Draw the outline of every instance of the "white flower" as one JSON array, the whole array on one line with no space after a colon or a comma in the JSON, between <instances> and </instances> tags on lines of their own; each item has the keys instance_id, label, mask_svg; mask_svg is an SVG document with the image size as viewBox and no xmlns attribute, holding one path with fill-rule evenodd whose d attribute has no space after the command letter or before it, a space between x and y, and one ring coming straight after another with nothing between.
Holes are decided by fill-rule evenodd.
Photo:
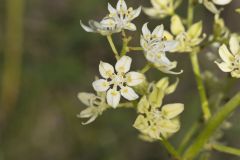
<instances>
[{"instance_id":1,"label":"white flower","mask_svg":"<svg viewBox=\"0 0 240 160\"><path fill-rule=\"evenodd\" d=\"M219 54L223 62L220 63L215 61L215 62L223 72L231 72L232 77L239 78L240 78L240 46L239 41L235 35L232 35L230 39L229 45L230 47L230 52L228 49L226 45L224 43L219 49Z\"/></svg>"},{"instance_id":2,"label":"white flower","mask_svg":"<svg viewBox=\"0 0 240 160\"><path fill-rule=\"evenodd\" d=\"M109 16L110 17L114 19L117 25L117 27L121 29L122 30L127 29L125 30L135 31L136 29L136 27L131 21L137 17L138 17L141 12L141 7L137 8L139 9L133 10L133 8L132 7L128 8L124 0L119 0L116 6L116 9L111 6L111 4L108 4L108 9L110 13Z\"/></svg>"},{"instance_id":3,"label":"white flower","mask_svg":"<svg viewBox=\"0 0 240 160\"><path fill-rule=\"evenodd\" d=\"M111 34L120 32L125 29L128 30L135 31L136 29L136 27L131 21L137 17L138 17L141 11L141 7L135 10L132 9L134 8L130 8L128 9L126 4L124 0L119 0L117 4L116 9L114 8L109 4L108 5L108 9L110 13L104 18L99 22L92 20L89 21L89 27L85 25L80 21L80 23L83 29L88 32L92 32L99 33L105 36L111 35Z\"/></svg>"},{"instance_id":4,"label":"white flower","mask_svg":"<svg viewBox=\"0 0 240 160\"><path fill-rule=\"evenodd\" d=\"M81 111L79 115L77 115L77 117L82 118L88 118L90 119L86 122L82 123L84 125L88 124L92 122L108 108L108 106L105 102L105 96L96 96L95 94L82 92L78 94L78 98L81 102L87 106L89 107L82 111Z\"/></svg>"},{"instance_id":5,"label":"white flower","mask_svg":"<svg viewBox=\"0 0 240 160\"><path fill-rule=\"evenodd\" d=\"M215 14L221 13L220 12L216 6L214 5L219 5L221 6L229 4L232 0L199 0L199 3L203 3L204 6L210 11Z\"/></svg>"},{"instance_id":6,"label":"white flower","mask_svg":"<svg viewBox=\"0 0 240 160\"><path fill-rule=\"evenodd\" d=\"M170 71L175 68L177 64L177 62L171 62L166 56L165 52L170 51L171 51L177 47L178 43L178 41L172 40L164 40L164 33L165 33L163 25L160 25L155 28L152 33L148 28L148 23L145 23L142 28L142 32L143 34L141 37L141 42L140 40L141 45L144 50L145 54L147 60L154 64L158 69L165 73L176 74L182 73L180 72L176 72Z\"/></svg>"},{"instance_id":7,"label":"white flower","mask_svg":"<svg viewBox=\"0 0 240 160\"><path fill-rule=\"evenodd\" d=\"M80 24L85 31L90 32L99 33L105 36L110 35L113 33L117 33L121 31L117 26L116 22L113 18L109 17L105 17L104 19L99 22L92 20L89 21L89 27L85 25L80 21Z\"/></svg>"},{"instance_id":8,"label":"white flower","mask_svg":"<svg viewBox=\"0 0 240 160\"><path fill-rule=\"evenodd\" d=\"M107 103L114 108L115 108L119 105L121 95L125 98L130 101L135 100L139 97L131 87L134 86L138 85L144 81L145 77L143 74L136 72L129 72L132 60L131 58L127 56L123 56L122 58L118 60L115 66L116 74L113 67L113 66L108 63L102 62L100 62L99 69L100 73L103 78L104 79L100 79L93 82L93 86L96 91L101 92L107 92Z\"/></svg>"},{"instance_id":9,"label":"white flower","mask_svg":"<svg viewBox=\"0 0 240 160\"><path fill-rule=\"evenodd\" d=\"M153 7L151 8L144 8L144 12L149 16L153 18L163 18L167 16L169 16L173 14L174 14L174 10L178 7L180 3L179 4L179 0L151 0L151 3Z\"/></svg>"}]
</instances>

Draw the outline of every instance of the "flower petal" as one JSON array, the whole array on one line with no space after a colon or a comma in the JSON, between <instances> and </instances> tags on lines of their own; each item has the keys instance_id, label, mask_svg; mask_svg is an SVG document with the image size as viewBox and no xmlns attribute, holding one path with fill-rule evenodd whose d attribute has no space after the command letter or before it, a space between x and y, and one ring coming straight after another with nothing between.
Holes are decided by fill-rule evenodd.
<instances>
[{"instance_id":1,"label":"flower petal","mask_svg":"<svg viewBox=\"0 0 240 160\"><path fill-rule=\"evenodd\" d=\"M119 0L117 4L117 11L120 11L121 13L127 11L127 6L125 1L123 0Z\"/></svg>"},{"instance_id":2,"label":"flower petal","mask_svg":"<svg viewBox=\"0 0 240 160\"><path fill-rule=\"evenodd\" d=\"M179 16L175 15L171 18L171 32L175 35L181 34L180 33L185 31L185 29Z\"/></svg>"},{"instance_id":3,"label":"flower petal","mask_svg":"<svg viewBox=\"0 0 240 160\"><path fill-rule=\"evenodd\" d=\"M81 20L80 19L80 24L83 29L87 32L94 32L96 31L91 28L83 24Z\"/></svg>"},{"instance_id":4,"label":"flower petal","mask_svg":"<svg viewBox=\"0 0 240 160\"><path fill-rule=\"evenodd\" d=\"M239 53L240 49L240 45L238 40L236 36L234 35L232 35L230 39L230 42L229 43L231 52L235 55L238 53Z\"/></svg>"},{"instance_id":5,"label":"flower petal","mask_svg":"<svg viewBox=\"0 0 240 160\"><path fill-rule=\"evenodd\" d=\"M136 28L135 24L128 22L130 23L127 23L124 27L124 29L132 31L136 31L137 28Z\"/></svg>"},{"instance_id":6,"label":"flower petal","mask_svg":"<svg viewBox=\"0 0 240 160\"><path fill-rule=\"evenodd\" d=\"M137 108L138 113L142 113L143 114L148 112L149 110L150 105L148 101L146 96L143 96L139 102Z\"/></svg>"},{"instance_id":7,"label":"flower petal","mask_svg":"<svg viewBox=\"0 0 240 160\"><path fill-rule=\"evenodd\" d=\"M128 56L124 56L120 58L117 62L115 66L116 71L120 73L126 73L130 70L132 59L132 58Z\"/></svg>"},{"instance_id":8,"label":"flower petal","mask_svg":"<svg viewBox=\"0 0 240 160\"><path fill-rule=\"evenodd\" d=\"M147 40L150 39L151 35L151 33L149 29L148 28L148 23L145 23L142 28L143 37Z\"/></svg>"},{"instance_id":9,"label":"flower petal","mask_svg":"<svg viewBox=\"0 0 240 160\"><path fill-rule=\"evenodd\" d=\"M158 38L162 39L164 31L164 26L162 25L157 26L154 30L153 29L152 36L154 36Z\"/></svg>"},{"instance_id":10,"label":"flower petal","mask_svg":"<svg viewBox=\"0 0 240 160\"><path fill-rule=\"evenodd\" d=\"M116 108L118 105L120 101L120 97L121 97L119 92L118 91L114 89L110 89L107 93L107 101L108 105L113 106L111 107Z\"/></svg>"},{"instance_id":11,"label":"flower petal","mask_svg":"<svg viewBox=\"0 0 240 160\"><path fill-rule=\"evenodd\" d=\"M233 0L213 0L214 3L218 5L224 5L228 4Z\"/></svg>"},{"instance_id":12,"label":"flower petal","mask_svg":"<svg viewBox=\"0 0 240 160\"><path fill-rule=\"evenodd\" d=\"M129 86L135 86L140 84L145 80L145 76L141 73L135 72L130 72L126 74L126 79L128 87Z\"/></svg>"},{"instance_id":13,"label":"flower petal","mask_svg":"<svg viewBox=\"0 0 240 160\"><path fill-rule=\"evenodd\" d=\"M135 121L133 125L133 127L141 131L143 131L147 129L148 128L148 124L147 120L143 115L139 115Z\"/></svg>"},{"instance_id":14,"label":"flower petal","mask_svg":"<svg viewBox=\"0 0 240 160\"><path fill-rule=\"evenodd\" d=\"M106 80L102 79L98 79L100 80L97 80L92 83L94 90L99 92L103 92L107 90L108 90L109 86L109 84Z\"/></svg>"},{"instance_id":15,"label":"flower petal","mask_svg":"<svg viewBox=\"0 0 240 160\"><path fill-rule=\"evenodd\" d=\"M130 101L135 100L139 97L132 88L128 87L123 87L122 89L121 87L120 93L121 91L121 95L125 98Z\"/></svg>"},{"instance_id":16,"label":"flower petal","mask_svg":"<svg viewBox=\"0 0 240 160\"><path fill-rule=\"evenodd\" d=\"M178 103L174 103L176 104L168 104L163 106L161 112L162 110L162 113L164 116L165 117L168 119L170 119L174 118L183 112L184 108L184 104Z\"/></svg>"},{"instance_id":17,"label":"flower petal","mask_svg":"<svg viewBox=\"0 0 240 160\"><path fill-rule=\"evenodd\" d=\"M202 21L200 21L196 23L191 26L187 32L187 33L190 39L191 38L196 38L200 36L202 32Z\"/></svg>"},{"instance_id":18,"label":"flower petal","mask_svg":"<svg viewBox=\"0 0 240 160\"><path fill-rule=\"evenodd\" d=\"M114 74L114 70L113 66L108 63L103 62L101 61L99 65L99 71L102 77L107 79L108 78L113 74Z\"/></svg>"},{"instance_id":19,"label":"flower petal","mask_svg":"<svg viewBox=\"0 0 240 160\"><path fill-rule=\"evenodd\" d=\"M231 76L235 78L240 78L240 70L236 70L231 72Z\"/></svg>"},{"instance_id":20,"label":"flower petal","mask_svg":"<svg viewBox=\"0 0 240 160\"><path fill-rule=\"evenodd\" d=\"M141 7L138 8L130 12L128 18L130 21L134 19L140 15L141 11Z\"/></svg>"},{"instance_id":21,"label":"flower petal","mask_svg":"<svg viewBox=\"0 0 240 160\"><path fill-rule=\"evenodd\" d=\"M223 72L231 72L233 69L233 67L227 63L224 62L220 63L219 63L215 61L215 62L218 66Z\"/></svg>"},{"instance_id":22,"label":"flower petal","mask_svg":"<svg viewBox=\"0 0 240 160\"><path fill-rule=\"evenodd\" d=\"M108 10L110 13L111 14L116 14L116 12L117 12L115 8L114 9L110 3L108 3Z\"/></svg>"},{"instance_id":23,"label":"flower petal","mask_svg":"<svg viewBox=\"0 0 240 160\"><path fill-rule=\"evenodd\" d=\"M219 54L223 61L227 63L231 63L234 59L234 56L231 54L226 46L227 45L222 45L219 49Z\"/></svg>"},{"instance_id":24,"label":"flower petal","mask_svg":"<svg viewBox=\"0 0 240 160\"><path fill-rule=\"evenodd\" d=\"M177 132L180 128L180 126L179 121L176 121L164 119L165 120L161 120L158 125L159 125L161 132L166 132L173 133Z\"/></svg>"},{"instance_id":25,"label":"flower petal","mask_svg":"<svg viewBox=\"0 0 240 160\"><path fill-rule=\"evenodd\" d=\"M87 106L90 106L90 103L91 99L92 99L97 96L93 95L95 94L82 92L77 94L79 95L77 96L80 101Z\"/></svg>"},{"instance_id":26,"label":"flower petal","mask_svg":"<svg viewBox=\"0 0 240 160\"><path fill-rule=\"evenodd\" d=\"M172 51L172 50L176 49L176 48L179 44L179 42L175 40L168 40L170 41L166 41L162 42L164 43L164 51L163 49L164 52L168 51Z\"/></svg>"}]
</instances>

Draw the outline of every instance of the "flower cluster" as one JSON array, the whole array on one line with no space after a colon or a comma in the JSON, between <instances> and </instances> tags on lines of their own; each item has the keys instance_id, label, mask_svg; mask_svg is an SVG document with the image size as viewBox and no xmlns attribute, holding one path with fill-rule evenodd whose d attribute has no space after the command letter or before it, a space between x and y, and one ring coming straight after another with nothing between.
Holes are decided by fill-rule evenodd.
<instances>
[{"instance_id":1,"label":"flower cluster","mask_svg":"<svg viewBox=\"0 0 240 160\"><path fill-rule=\"evenodd\" d=\"M126 34L124 30L136 31L137 27L131 22L141 13L141 7L135 10L128 8L124 0L119 0L115 9L108 3L108 9L110 13L99 22L91 20L89 22L89 27L81 23L81 25L85 31L99 33L107 38L117 61L115 65L101 61L99 65L99 71L102 78L97 78L92 84L93 88L97 93L96 95L91 93L79 93L78 97L81 102L88 107L77 116L80 118L88 118L88 121L82 124L88 124L92 122L105 111L108 109L122 107L135 107L139 115L133 126L146 136L147 135L153 139L161 139L160 136L168 137L179 130L180 124L178 116L183 110L183 104L172 104L161 107L161 103L164 96L174 92L179 81L169 86L168 78L163 78L157 83L149 82L144 74L149 68L154 67L163 72L169 74L179 74L183 71L177 72L172 71L177 65L176 61L172 62L166 57L167 52L171 52L177 48L179 44L179 40L174 40L172 35L167 31L165 31L163 25L158 26L151 32L148 27L148 23L145 23L142 28L142 33L140 41L141 47L137 47L144 51L144 55L147 60L148 61L141 71L130 71L132 62L132 58L126 54L132 50L128 45L131 39ZM114 33L118 33L122 31L123 41L123 47L120 55L113 43L111 36ZM142 131L138 124L142 123L148 121L152 125ZM168 5L173 4L173 0L165 3L158 1L160 5ZM158 130L155 133L152 129L154 128ZM156 4L156 0L151 2ZM125 100L120 100L122 96ZM152 134L156 134L155 138ZM144 105L149 102L149 105Z\"/></svg>"},{"instance_id":2,"label":"flower cluster","mask_svg":"<svg viewBox=\"0 0 240 160\"><path fill-rule=\"evenodd\" d=\"M163 78L157 83L153 85L148 94L148 95L143 96L139 102L137 108L138 114L139 114L133 126L141 132L141 133L140 137L144 139L145 140L150 141L161 140L163 136L165 138L166 138L177 132L180 128L180 123L178 117L183 111L184 109L184 105L180 103L168 104L161 107L164 96L171 93L175 91L178 81L174 84L169 86L168 78Z\"/></svg>"}]
</instances>

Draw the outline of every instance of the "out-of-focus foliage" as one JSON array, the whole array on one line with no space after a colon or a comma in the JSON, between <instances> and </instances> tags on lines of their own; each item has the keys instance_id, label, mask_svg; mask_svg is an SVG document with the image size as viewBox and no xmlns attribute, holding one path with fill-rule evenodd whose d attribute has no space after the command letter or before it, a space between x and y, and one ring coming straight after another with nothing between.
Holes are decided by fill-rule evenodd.
<instances>
[{"instance_id":1,"label":"out-of-focus foliage","mask_svg":"<svg viewBox=\"0 0 240 160\"><path fill-rule=\"evenodd\" d=\"M80 18L84 21L94 18L99 18L106 14L105 9L108 1L90 0L51 0L47 1L37 0L25 0L24 29L24 45L21 86L17 105L8 120L5 127L0 126L0 160L36 160L49 159L64 160L68 159L75 160L81 159L82 160L120 160L124 159L143 160L151 159L152 160L167 159L168 156L164 148L157 143L151 144L141 141L136 137L137 131L129 125L129 121L133 123L137 115L133 112L127 112L123 109L119 109L119 112L110 111L106 112L104 117L99 117L98 121L91 124L86 127L81 125L81 120L75 116L85 107L77 100L77 94L79 90L93 91L88 82L93 81L93 77L97 72L99 60L103 58L107 61L113 60L111 50L108 46L104 37L88 34L80 27L79 22ZM197 119L200 114L199 105L199 101L194 80L187 77L192 74L188 57L184 56L185 61L179 63L180 68L184 69L184 75L180 75L182 82L188 83L180 83L178 89L171 97L172 98L179 101L184 100L185 106L185 112L182 117L182 130L173 137L173 142L179 142L187 129L191 127L193 121ZM0 82L2 78L4 45L4 39L6 14L5 0L0 0ZM234 129L227 131L222 139L233 146L239 147L240 141L239 136L240 128L238 124L239 118L235 117L231 119L232 124L235 125ZM235 10L235 4L240 3L236 1L224 9L225 10L223 14L226 19L228 26L234 31L239 32L240 24L236 23L240 16L237 14L228 19L228 11ZM210 63L205 55L202 55L200 61L204 69L209 68L216 71L223 80L226 78L214 64ZM206 22L206 19L214 17L204 9L199 7L198 18L206 18L203 25L206 27L211 25ZM225 160L228 159L237 160L238 158L224 154L216 153L211 159ZM134 1L129 2L130 4L150 6L150 2ZM158 71L149 76L158 79L164 77ZM136 55L141 53L136 53L134 56L138 62L135 66L141 66L143 60ZM137 26L141 26L148 18L136 19ZM234 82L229 82L235 90L239 90L239 84L235 86ZM159 24L163 21L153 20L153 24ZM165 99L163 103L167 104L172 99ZM204 32L210 32L212 28L208 27ZM219 84L216 89L222 88ZM184 11L184 7L178 10ZM139 34L140 36L140 28L138 28ZM225 101L229 97L224 97ZM179 57L184 55L175 55ZM114 3L117 1L110 1Z\"/></svg>"}]
</instances>

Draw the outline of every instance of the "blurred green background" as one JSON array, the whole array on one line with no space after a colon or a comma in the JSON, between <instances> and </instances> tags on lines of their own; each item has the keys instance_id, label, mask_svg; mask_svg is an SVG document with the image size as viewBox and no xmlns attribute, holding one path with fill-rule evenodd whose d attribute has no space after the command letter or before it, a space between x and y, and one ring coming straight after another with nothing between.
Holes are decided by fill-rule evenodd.
<instances>
[{"instance_id":1,"label":"blurred green background","mask_svg":"<svg viewBox=\"0 0 240 160\"><path fill-rule=\"evenodd\" d=\"M98 64L100 60L114 64L115 60L105 37L95 34L86 33L79 25L80 18L85 24L90 19L99 20L107 14L107 1L114 5L118 0L0 0L0 93L1 97L0 110L0 160L127 160L168 160L168 155L161 143L151 143L143 142L137 137L138 133L132 126L136 116L134 110L120 109L107 111L92 124L85 126L81 125L82 120L75 116L86 107L79 102L76 95L81 91L92 92L91 82L98 73ZM184 54L169 55L172 60L176 59L180 62L177 69L184 69L184 73L179 76L181 82L176 92L168 97L164 102L180 102L185 103L185 111L181 119L183 128L169 140L175 145L179 143L185 133L198 118L201 113L198 96L188 55ZM231 146L240 147L239 109L230 119L233 125L230 130L226 131L221 141ZM240 5L240 1L236 0L226 7L223 13L227 26L234 32L240 32L239 16L232 10ZM134 37L132 44L137 46L139 42L140 29L143 23L149 20L152 28L158 24L164 23L169 30L169 18L162 20L152 20L143 14L133 22L138 25L138 32L126 32ZM198 6L196 20L204 19L204 31L210 34L213 17L205 8ZM217 74L223 82L227 79L226 74L222 74L215 64L208 60L205 55L201 53L200 60L202 70L208 69ZM137 70L144 66L145 60L141 52L133 52L129 55L134 58L132 69ZM217 152L213 152L212 160L239 160L239 158ZM140 5L150 6L149 1L129 0L128 5L136 8ZM150 80L158 80L165 75L153 69L148 75ZM122 47L119 36L115 34L114 38L118 48ZM185 2L178 11L184 17L186 6ZM239 84L232 87L236 90L240 89ZM177 78L170 76L172 83Z\"/></svg>"}]
</instances>

